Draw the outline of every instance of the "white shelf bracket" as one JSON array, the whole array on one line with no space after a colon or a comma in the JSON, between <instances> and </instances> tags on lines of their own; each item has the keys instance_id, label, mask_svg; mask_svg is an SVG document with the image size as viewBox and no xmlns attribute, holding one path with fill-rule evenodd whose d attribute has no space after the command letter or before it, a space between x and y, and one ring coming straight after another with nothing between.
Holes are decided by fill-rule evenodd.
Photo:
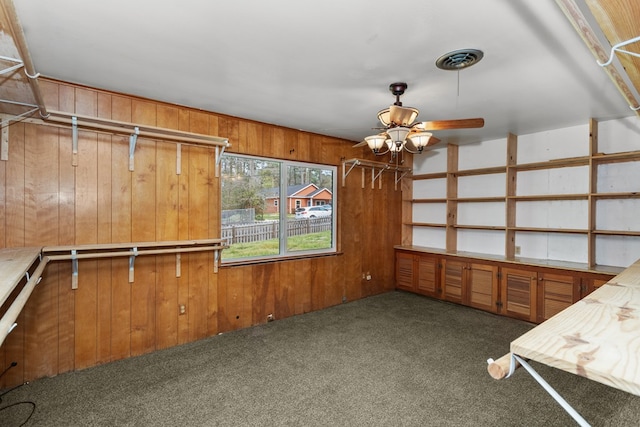
<instances>
[{"instance_id":1,"label":"white shelf bracket","mask_svg":"<svg viewBox=\"0 0 640 427\"><path fill-rule=\"evenodd\" d=\"M374 167L373 166L371 170L372 172L372 187L370 188L374 189L375 187L375 183L376 179L380 178L379 183L379 185L380 189L382 184L380 176L382 175L382 173L389 167L381 168L376 174L376 168Z\"/></svg>"},{"instance_id":2,"label":"white shelf bracket","mask_svg":"<svg viewBox=\"0 0 640 427\"><path fill-rule=\"evenodd\" d=\"M9 123L10 119L5 116L4 114L0 114L0 116L2 119L0 139L0 160L4 161L8 161L9 143Z\"/></svg>"},{"instance_id":3,"label":"white shelf bracket","mask_svg":"<svg viewBox=\"0 0 640 427\"><path fill-rule=\"evenodd\" d=\"M342 183L343 188L345 185L346 178L354 168L358 165L359 165L359 163L356 159L351 165L347 171L346 166L346 162L343 161L342 166L343 166Z\"/></svg>"},{"instance_id":4,"label":"white shelf bracket","mask_svg":"<svg viewBox=\"0 0 640 427\"><path fill-rule=\"evenodd\" d=\"M408 171L403 171L398 177L398 173L399 171L397 168L395 171L395 190L397 190L397 186L400 181L410 172Z\"/></svg>"},{"instance_id":5,"label":"white shelf bracket","mask_svg":"<svg viewBox=\"0 0 640 427\"><path fill-rule=\"evenodd\" d=\"M23 61L19 59L3 56L0 55L0 59L6 61L15 63L15 65L9 67L4 69L0 70L0 75L9 73L13 71L23 67L24 65Z\"/></svg>"},{"instance_id":6,"label":"white shelf bracket","mask_svg":"<svg viewBox=\"0 0 640 427\"><path fill-rule=\"evenodd\" d=\"M627 45L640 41L640 36L633 38L626 41L621 42L617 44L612 47L608 61L604 63L597 61L598 65L605 67L611 64L613 60L615 53L618 52L631 55L636 57L640 57L639 53L628 51L621 48Z\"/></svg>"},{"instance_id":7,"label":"white shelf bracket","mask_svg":"<svg viewBox=\"0 0 640 427\"><path fill-rule=\"evenodd\" d=\"M132 250L133 254L129 257L129 283L133 283L134 281L134 261L136 256L137 258L138 254L138 248L133 246Z\"/></svg>"},{"instance_id":8,"label":"white shelf bracket","mask_svg":"<svg viewBox=\"0 0 640 427\"><path fill-rule=\"evenodd\" d=\"M72 166L78 166L78 121L76 116L73 116L72 119Z\"/></svg>"},{"instance_id":9,"label":"white shelf bracket","mask_svg":"<svg viewBox=\"0 0 640 427\"><path fill-rule=\"evenodd\" d=\"M225 150L229 145L228 140L226 140L224 146L216 146L215 149L215 177L219 177L220 175L220 166L221 160Z\"/></svg>"},{"instance_id":10,"label":"white shelf bracket","mask_svg":"<svg viewBox=\"0 0 640 427\"><path fill-rule=\"evenodd\" d=\"M77 250L73 249L75 250L71 250L72 272L72 284L71 288L75 290L76 289L78 289L78 265Z\"/></svg>"},{"instance_id":11,"label":"white shelf bracket","mask_svg":"<svg viewBox=\"0 0 640 427\"><path fill-rule=\"evenodd\" d=\"M177 143L176 146L176 175L180 175L181 173L181 163L182 159L181 155L182 151L181 149L182 145L181 143Z\"/></svg>"},{"instance_id":12,"label":"white shelf bracket","mask_svg":"<svg viewBox=\"0 0 640 427\"><path fill-rule=\"evenodd\" d=\"M218 272L218 268L220 256L220 251L219 249L215 249L214 252L214 256L213 269L214 273L216 273Z\"/></svg>"},{"instance_id":13,"label":"white shelf bracket","mask_svg":"<svg viewBox=\"0 0 640 427\"><path fill-rule=\"evenodd\" d=\"M139 134L139 127L136 126L134 129L134 133L130 135L129 142L129 171L134 171L134 154L137 141L137 138Z\"/></svg>"}]
</instances>

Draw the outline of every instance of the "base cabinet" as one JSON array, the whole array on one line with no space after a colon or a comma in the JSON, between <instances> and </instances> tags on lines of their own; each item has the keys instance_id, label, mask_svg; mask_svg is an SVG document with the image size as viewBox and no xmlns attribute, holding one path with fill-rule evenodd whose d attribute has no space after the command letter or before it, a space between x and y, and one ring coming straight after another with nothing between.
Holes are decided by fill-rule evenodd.
<instances>
[{"instance_id":1,"label":"base cabinet","mask_svg":"<svg viewBox=\"0 0 640 427\"><path fill-rule=\"evenodd\" d=\"M417 268L418 274L416 288L417 286L417 292L424 295L434 297L439 299L441 295L440 278L440 261L438 257L426 255L418 255Z\"/></svg>"},{"instance_id":2,"label":"base cabinet","mask_svg":"<svg viewBox=\"0 0 640 427\"><path fill-rule=\"evenodd\" d=\"M498 312L498 266L469 262L463 262L452 259L446 259L442 261L443 268L442 278L445 300L470 306L487 311Z\"/></svg>"},{"instance_id":3,"label":"base cabinet","mask_svg":"<svg viewBox=\"0 0 640 427\"><path fill-rule=\"evenodd\" d=\"M571 305L580 299L580 279L569 275L565 275L546 273L538 273L538 288L537 292L538 298L538 308L536 322L540 323L548 319Z\"/></svg>"},{"instance_id":4,"label":"base cabinet","mask_svg":"<svg viewBox=\"0 0 640 427\"><path fill-rule=\"evenodd\" d=\"M541 323L571 305L611 279L615 274L596 273L577 271L573 272L557 268L539 267L528 265L521 267L514 267L514 262L487 261L455 256L398 250L396 254L396 288L495 313L536 323Z\"/></svg>"},{"instance_id":5,"label":"base cabinet","mask_svg":"<svg viewBox=\"0 0 640 427\"><path fill-rule=\"evenodd\" d=\"M440 262L439 258L435 256L400 252L396 252L396 269L395 273L396 281L396 288L407 291L419 293L428 296L439 298L441 294L440 281Z\"/></svg>"},{"instance_id":6,"label":"base cabinet","mask_svg":"<svg viewBox=\"0 0 640 427\"><path fill-rule=\"evenodd\" d=\"M537 301L536 292L537 274L533 271L511 268L502 268L500 284L501 294L501 313L511 317L534 322L537 317L536 305Z\"/></svg>"},{"instance_id":7,"label":"base cabinet","mask_svg":"<svg viewBox=\"0 0 640 427\"><path fill-rule=\"evenodd\" d=\"M396 252L395 272L396 282L396 288L407 291L416 292L416 285L414 277L416 276L415 271L416 273L415 261L418 255L404 252Z\"/></svg>"}]
</instances>

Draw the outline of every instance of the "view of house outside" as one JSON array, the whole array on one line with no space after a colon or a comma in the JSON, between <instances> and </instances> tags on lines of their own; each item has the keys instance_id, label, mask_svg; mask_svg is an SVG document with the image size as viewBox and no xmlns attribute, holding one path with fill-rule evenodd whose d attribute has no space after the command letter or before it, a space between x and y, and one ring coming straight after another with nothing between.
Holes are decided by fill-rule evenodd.
<instances>
[{"instance_id":1,"label":"view of house outside","mask_svg":"<svg viewBox=\"0 0 640 427\"><path fill-rule=\"evenodd\" d=\"M333 208L336 167L325 166L244 156L224 154L221 161L222 237L231 246L222 252L223 261L250 258L267 258L302 252L335 251L335 225Z\"/></svg>"}]
</instances>

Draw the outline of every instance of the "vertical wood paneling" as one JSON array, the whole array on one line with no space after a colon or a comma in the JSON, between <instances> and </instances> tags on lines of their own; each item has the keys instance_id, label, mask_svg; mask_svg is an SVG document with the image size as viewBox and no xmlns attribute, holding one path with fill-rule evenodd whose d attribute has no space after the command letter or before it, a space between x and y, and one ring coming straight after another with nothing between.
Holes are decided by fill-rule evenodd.
<instances>
[{"instance_id":1,"label":"vertical wood paneling","mask_svg":"<svg viewBox=\"0 0 640 427\"><path fill-rule=\"evenodd\" d=\"M181 173L178 178L178 238L181 240L189 239L189 188L190 172L189 165L192 147L183 145L181 159ZM178 328L177 335L179 344L185 343L189 341L189 319L191 314L189 304L189 256L182 257L182 269L181 276L178 280L178 304L186 305L186 313L178 317ZM191 124L190 111L181 108L178 113L178 130L191 131Z\"/></svg>"},{"instance_id":2,"label":"vertical wood paneling","mask_svg":"<svg viewBox=\"0 0 640 427\"><path fill-rule=\"evenodd\" d=\"M138 138L135 151L135 167L132 173L132 241L156 241L156 236L156 174L157 170L156 155L156 142L145 138ZM135 258L135 282L131 284L131 351L132 355L144 354L152 351L156 348L156 300L156 258L151 256ZM155 104L147 101L133 100L132 105L132 122L154 126L157 120Z\"/></svg>"},{"instance_id":3,"label":"vertical wood paneling","mask_svg":"<svg viewBox=\"0 0 640 427\"><path fill-rule=\"evenodd\" d=\"M58 372L65 372L75 369L75 300L76 294L71 288L71 264L62 262L48 265L48 273L51 274L54 265L58 272L57 286L59 295L58 302L58 324L59 338L57 351L58 355ZM72 164L72 146L71 131L66 129L59 129L57 146L59 155L59 206L58 245L71 245L75 243L76 220L75 215L75 179L76 169ZM63 111L72 111L75 107L75 92L71 86L59 85L57 92L57 105L52 106Z\"/></svg>"},{"instance_id":4,"label":"vertical wood paneling","mask_svg":"<svg viewBox=\"0 0 640 427\"><path fill-rule=\"evenodd\" d=\"M275 285L275 290L274 315L279 319L289 317L295 314L295 273L296 263L293 261L287 261L280 264L280 273L279 280Z\"/></svg>"},{"instance_id":5,"label":"vertical wood paneling","mask_svg":"<svg viewBox=\"0 0 640 427\"><path fill-rule=\"evenodd\" d=\"M295 305L294 314L302 314L311 311L311 292L312 282L310 265L311 261L310 259L305 259L303 260L299 260L292 262L295 264L294 275L294 297Z\"/></svg>"},{"instance_id":6,"label":"vertical wood paneling","mask_svg":"<svg viewBox=\"0 0 640 427\"><path fill-rule=\"evenodd\" d=\"M188 201L189 221L189 239L200 239L209 237L209 188L212 183L213 171L209 171L209 149L200 147L191 147L189 161L189 197ZM193 253L188 256L189 262L188 304L189 308L189 340L191 341L205 337L208 329L208 272L211 267L206 253ZM206 133L209 128L208 115L201 113L191 114L190 131L198 133Z\"/></svg>"},{"instance_id":7,"label":"vertical wood paneling","mask_svg":"<svg viewBox=\"0 0 640 427\"><path fill-rule=\"evenodd\" d=\"M78 165L76 169L76 203L75 207L76 225L76 243L81 244L96 243L98 236L98 166L97 133L80 131L78 138ZM75 367L81 369L85 367L94 366L97 362L98 264L96 260L84 260L79 263L78 275L82 278L82 283L75 292ZM80 91L76 93L77 99L81 94L85 94L83 99L88 103L98 98L89 96L86 91ZM78 109L94 110L94 106L89 105ZM76 106L82 105L77 101Z\"/></svg>"},{"instance_id":8,"label":"vertical wood paneling","mask_svg":"<svg viewBox=\"0 0 640 427\"><path fill-rule=\"evenodd\" d=\"M38 246L38 239L43 244L55 242L57 235L57 196L58 171L56 167L52 168L51 164L57 165L56 130L26 124L25 129L25 148L25 180L25 215L26 221L25 246ZM48 352L50 348L57 349L57 295L56 288L52 286L46 273L41 286L36 287L30 299L24 316L25 350L24 364L26 377L38 377L56 374L55 366L52 362L58 359L55 351Z\"/></svg>"},{"instance_id":9,"label":"vertical wood paneling","mask_svg":"<svg viewBox=\"0 0 640 427\"><path fill-rule=\"evenodd\" d=\"M5 215L6 223L11 226L6 227L5 243L6 247L25 246L25 234L24 230L25 224L25 169L24 124L16 123L11 125L8 156L10 160L6 164L5 168L7 187L5 192L6 202ZM23 311L16 321L17 325L5 340L3 347L7 363L18 362L17 366L9 370L2 378L5 384L17 384L24 381L25 375L25 365L24 361L25 349L25 325L26 311Z\"/></svg>"},{"instance_id":10,"label":"vertical wood paneling","mask_svg":"<svg viewBox=\"0 0 640 427\"><path fill-rule=\"evenodd\" d=\"M50 263L41 285L18 320L18 325L0 350L0 362L19 361L19 366L6 375L3 384L16 384L26 379L82 368L264 322L271 313L278 319L342 303L344 295L350 300L385 290L385 257L392 259L393 248L383 241L394 235L395 229L386 227L376 239L362 236L374 234L373 222L399 216L392 179L385 180L382 191L362 188L356 172L344 188L339 187L337 217L340 233L336 236L342 255L286 261L222 269L216 274L212 273L213 253L182 255L181 277L176 278L176 256L140 257L135 260L135 283L128 282L128 258L80 261L79 289L71 290L71 265L67 262ZM0 227L3 246L45 245L219 238L219 179L215 177L215 157L213 149L182 145L179 174L176 172L176 144L139 139L135 154L135 171L128 171L128 136L80 131L78 166L72 166L71 130L28 124L30 134L25 142L25 123L11 126L10 161L0 163ZM236 152L338 165L342 157L355 157L348 142L270 125L188 109L47 80L43 85L48 107L53 109L230 138ZM364 284L360 278L365 262L376 280ZM370 207L387 199L377 212ZM179 314L180 303L187 307L184 316ZM363 242L371 245L363 255Z\"/></svg>"},{"instance_id":11,"label":"vertical wood paneling","mask_svg":"<svg viewBox=\"0 0 640 427\"><path fill-rule=\"evenodd\" d=\"M274 314L275 310L275 284L278 280L278 264L272 263L253 266L252 282L254 286L252 295L253 299L252 304L253 309L252 316L252 323L257 324L265 322L269 314Z\"/></svg>"},{"instance_id":12,"label":"vertical wood paneling","mask_svg":"<svg viewBox=\"0 0 640 427\"><path fill-rule=\"evenodd\" d=\"M157 167L155 216L156 220L156 239L161 240L179 240L178 230L179 218L178 212L179 176L176 172L176 162L177 150L175 144L158 143L156 150ZM156 264L157 274L155 302L156 300L156 349L167 348L178 344L178 319L179 315L178 280L176 276L176 256L172 255L157 256ZM179 114L177 108L157 107L157 122L160 127L177 129L179 124Z\"/></svg>"},{"instance_id":13,"label":"vertical wood paneling","mask_svg":"<svg viewBox=\"0 0 640 427\"><path fill-rule=\"evenodd\" d=\"M132 241L131 225L132 176L128 169L129 150L128 145L128 138L121 136L112 136L112 214L112 242L128 242ZM111 302L112 306L111 325L111 343L112 359L116 360L131 356L131 286L128 282L128 259L124 258L112 259L112 273ZM112 96L112 115L113 120L131 121L131 99L119 96Z\"/></svg>"}]
</instances>

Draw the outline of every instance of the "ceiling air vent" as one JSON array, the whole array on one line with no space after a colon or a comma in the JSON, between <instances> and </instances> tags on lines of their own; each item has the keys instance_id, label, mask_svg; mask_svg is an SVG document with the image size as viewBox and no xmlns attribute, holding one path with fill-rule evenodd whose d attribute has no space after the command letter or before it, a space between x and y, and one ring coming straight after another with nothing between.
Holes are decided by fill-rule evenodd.
<instances>
[{"instance_id":1,"label":"ceiling air vent","mask_svg":"<svg viewBox=\"0 0 640 427\"><path fill-rule=\"evenodd\" d=\"M460 49L445 54L438 58L436 62L437 67L444 70L459 70L470 67L480 61L483 57L483 52L476 49Z\"/></svg>"}]
</instances>

